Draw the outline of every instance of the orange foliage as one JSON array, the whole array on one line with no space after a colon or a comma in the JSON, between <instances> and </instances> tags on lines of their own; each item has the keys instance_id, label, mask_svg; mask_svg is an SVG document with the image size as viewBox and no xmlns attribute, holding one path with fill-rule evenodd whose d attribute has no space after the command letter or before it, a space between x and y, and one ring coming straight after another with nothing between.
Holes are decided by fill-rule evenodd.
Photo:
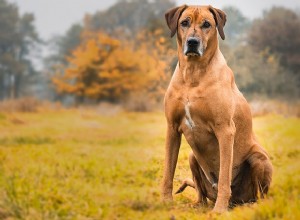
<instances>
[{"instance_id":1,"label":"orange foliage","mask_svg":"<svg viewBox=\"0 0 300 220\"><path fill-rule=\"evenodd\" d=\"M104 33L89 33L83 33L85 40L76 48L68 59L69 64L55 75L52 80L58 92L72 94L78 97L86 97L98 100L103 99L115 101L125 98L126 96L135 92L143 92L162 93L167 79L165 72L167 64L167 60L162 60L159 54L159 48L155 51L152 47L150 51L149 45L140 43L144 41L137 41L141 44L137 46L130 42L118 40L111 37Z\"/></svg>"}]
</instances>

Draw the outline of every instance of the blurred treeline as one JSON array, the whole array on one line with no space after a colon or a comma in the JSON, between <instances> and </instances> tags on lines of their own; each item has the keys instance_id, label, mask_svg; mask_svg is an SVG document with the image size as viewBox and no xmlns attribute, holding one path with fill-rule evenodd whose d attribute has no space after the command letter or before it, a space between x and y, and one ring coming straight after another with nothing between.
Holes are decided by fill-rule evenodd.
<instances>
[{"instance_id":1,"label":"blurred treeline","mask_svg":"<svg viewBox=\"0 0 300 220\"><path fill-rule=\"evenodd\" d=\"M33 55L31 52L40 40L33 24L34 20L34 15L29 13L22 15L19 14L17 6L10 4L5 0L0 0L0 100L19 97L21 96L25 86L30 84L31 76L36 74L29 56Z\"/></svg>"},{"instance_id":2,"label":"blurred treeline","mask_svg":"<svg viewBox=\"0 0 300 220\"><path fill-rule=\"evenodd\" d=\"M44 71L35 71L31 59L38 47L42 47L43 43L34 29L34 16L30 14L20 15L16 6L4 0L0 0L0 99L17 98L23 96L32 96L53 101L60 101L64 103L95 103L101 101L107 101L116 103L137 104L141 108L160 103L176 63L176 39L170 39L170 33L165 23L164 16L165 11L176 6L172 0L121 0L105 11L99 11L94 14L87 14L80 23L72 25L64 35L53 38L50 42L46 42L52 53L44 59ZM227 23L225 27L226 41L220 40L220 47L229 65L233 69L237 83L240 89L248 98L263 97L277 99L293 100L299 98L300 76L300 17L297 12L281 7L274 7L264 13L262 18L250 20L244 16L238 8L229 6L222 9L227 13Z\"/></svg>"}]
</instances>

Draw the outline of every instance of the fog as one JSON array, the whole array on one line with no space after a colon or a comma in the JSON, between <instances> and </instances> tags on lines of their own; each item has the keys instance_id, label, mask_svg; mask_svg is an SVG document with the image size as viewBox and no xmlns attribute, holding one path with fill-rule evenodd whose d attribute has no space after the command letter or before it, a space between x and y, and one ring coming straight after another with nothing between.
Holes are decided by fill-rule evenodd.
<instances>
[{"instance_id":1,"label":"fog","mask_svg":"<svg viewBox=\"0 0 300 220\"><path fill-rule=\"evenodd\" d=\"M86 13L93 13L99 10L104 10L118 1L116 0L104 1L82 0L9 0L9 2L14 2L19 6L21 13L28 12L34 13L36 21L35 22L38 32L42 38L47 39L55 35L64 34L65 32L73 23L80 22ZM219 8L230 5L236 6L246 16L252 19L262 15L263 11L275 5L287 7L293 9L300 8L300 1L294 0L263 0L265 1L257 0L247 1L225 0L221 1L215 0L204 1L194 0L177 0L177 5L186 4L190 4L194 5L201 4L209 4Z\"/></svg>"}]
</instances>

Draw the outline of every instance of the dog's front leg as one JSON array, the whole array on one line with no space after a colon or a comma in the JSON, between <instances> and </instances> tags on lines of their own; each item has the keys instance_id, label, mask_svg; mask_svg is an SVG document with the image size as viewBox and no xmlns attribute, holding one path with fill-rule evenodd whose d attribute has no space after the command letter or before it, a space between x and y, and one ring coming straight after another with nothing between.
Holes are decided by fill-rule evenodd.
<instances>
[{"instance_id":1,"label":"dog's front leg","mask_svg":"<svg viewBox=\"0 0 300 220\"><path fill-rule=\"evenodd\" d=\"M162 186L162 196L163 201L172 201L173 180L176 166L178 157L179 150L181 142L181 135L178 131L178 129L174 126L169 125L167 129L166 141L165 152L165 159L164 174Z\"/></svg>"},{"instance_id":2,"label":"dog's front leg","mask_svg":"<svg viewBox=\"0 0 300 220\"><path fill-rule=\"evenodd\" d=\"M217 199L213 211L219 213L223 212L227 210L229 204L229 200L231 196L231 184L232 172L233 152L233 148L235 132L235 126L232 120L224 126L216 126L215 133L219 143L220 159L219 181L218 182L218 190Z\"/></svg>"}]
</instances>

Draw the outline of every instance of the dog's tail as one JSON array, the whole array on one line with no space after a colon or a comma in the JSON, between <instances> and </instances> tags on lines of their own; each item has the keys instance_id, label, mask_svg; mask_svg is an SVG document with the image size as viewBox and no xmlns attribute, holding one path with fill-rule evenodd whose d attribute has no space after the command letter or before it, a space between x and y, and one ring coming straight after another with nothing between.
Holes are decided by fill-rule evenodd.
<instances>
[{"instance_id":1,"label":"dog's tail","mask_svg":"<svg viewBox=\"0 0 300 220\"><path fill-rule=\"evenodd\" d=\"M179 189L174 193L177 194L178 194L184 191L187 186L189 186L195 188L195 184L192 179L188 178L186 178L183 182Z\"/></svg>"}]
</instances>

